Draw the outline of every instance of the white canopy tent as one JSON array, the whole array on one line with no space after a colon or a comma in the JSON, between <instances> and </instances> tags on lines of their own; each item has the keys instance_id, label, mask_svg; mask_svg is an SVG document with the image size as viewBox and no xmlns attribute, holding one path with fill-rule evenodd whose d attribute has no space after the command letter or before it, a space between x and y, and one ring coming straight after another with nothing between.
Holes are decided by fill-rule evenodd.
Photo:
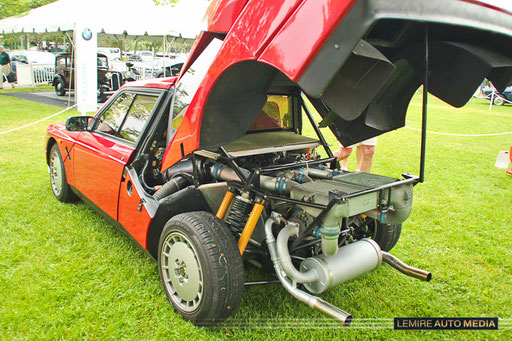
<instances>
[{"instance_id":1,"label":"white canopy tent","mask_svg":"<svg viewBox=\"0 0 512 341\"><path fill-rule=\"evenodd\" d=\"M0 34L26 34L47 35L61 32L70 38L74 37L76 51L77 69L75 80L77 92L76 99L81 112L91 111L91 108L96 107L96 71L96 39L113 38L118 40L133 39L164 41L164 47L169 42L178 44L195 39L201 30L204 21L204 17L208 4L207 0L181 0L175 5L156 5L153 0L59 0L53 3L31 10L20 15L0 20ZM83 44L82 33L84 29L93 33L92 43Z\"/></svg>"},{"instance_id":2,"label":"white canopy tent","mask_svg":"<svg viewBox=\"0 0 512 341\"><path fill-rule=\"evenodd\" d=\"M73 31L77 22L84 22L91 27L95 27L100 38L109 36L138 37L146 37L150 39L160 39L164 36L170 36L194 39L200 31L203 18L208 2L204 0L181 0L175 5L157 5L151 0L61 0L29 11L21 15L0 20L0 33L54 34L58 32L69 32Z\"/></svg>"}]
</instances>

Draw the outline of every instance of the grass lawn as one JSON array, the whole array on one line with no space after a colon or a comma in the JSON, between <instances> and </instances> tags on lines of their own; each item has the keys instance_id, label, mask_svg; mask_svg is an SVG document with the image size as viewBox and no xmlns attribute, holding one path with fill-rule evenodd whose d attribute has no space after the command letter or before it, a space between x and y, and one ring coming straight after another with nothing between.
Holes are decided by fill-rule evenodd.
<instances>
[{"instance_id":1,"label":"grass lawn","mask_svg":"<svg viewBox=\"0 0 512 341\"><path fill-rule=\"evenodd\" d=\"M499 151L509 149L512 144L512 135L481 137L463 137L428 134L426 183L415 186L413 213L404 225L401 240L391 252L411 265L432 271L434 279L427 283L407 277L386 265L323 294L322 298L353 314L353 327L343 328L288 295L280 285L247 287L240 308L232 318L218 328L198 328L182 320L167 301L159 280L156 263L130 241L83 203L63 204L54 199L51 192L44 154L45 130L48 124L63 121L76 111L70 111L35 125L0 136L0 339L94 339L225 339L320 340L343 339L512 339L512 176L493 166ZM454 109L429 96L429 130L448 133L479 134L512 131L512 106L496 107L489 113L486 100L472 100L464 109ZM379 137L373 172L398 177L403 172L418 173L420 132L404 128ZM406 332L392 330L392 317L500 317L500 331L420 331ZM0 95L0 132L38 120L62 109ZM417 129L420 124L421 97L416 94L410 106L406 125ZM246 275L251 279L263 278L263 274L251 268ZM349 166L353 171L356 160L352 155ZM336 145L334 138L326 133L331 144Z\"/></svg>"},{"instance_id":2,"label":"grass lawn","mask_svg":"<svg viewBox=\"0 0 512 341\"><path fill-rule=\"evenodd\" d=\"M0 93L23 92L44 91L53 91L54 87L50 84L51 85L40 85L33 87L27 86L29 87L19 87L15 84L16 88L10 88L10 85L5 85L4 89L0 89Z\"/></svg>"}]
</instances>

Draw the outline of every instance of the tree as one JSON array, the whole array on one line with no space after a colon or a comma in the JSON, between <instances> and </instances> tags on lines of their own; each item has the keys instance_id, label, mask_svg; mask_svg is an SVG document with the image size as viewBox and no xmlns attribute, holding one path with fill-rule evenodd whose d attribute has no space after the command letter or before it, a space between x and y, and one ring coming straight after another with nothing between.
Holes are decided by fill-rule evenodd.
<instances>
[{"instance_id":1,"label":"tree","mask_svg":"<svg viewBox=\"0 0 512 341\"><path fill-rule=\"evenodd\" d=\"M0 0L0 19L3 19L7 17L20 14L31 9L39 7L55 1L57 0Z\"/></svg>"}]
</instances>

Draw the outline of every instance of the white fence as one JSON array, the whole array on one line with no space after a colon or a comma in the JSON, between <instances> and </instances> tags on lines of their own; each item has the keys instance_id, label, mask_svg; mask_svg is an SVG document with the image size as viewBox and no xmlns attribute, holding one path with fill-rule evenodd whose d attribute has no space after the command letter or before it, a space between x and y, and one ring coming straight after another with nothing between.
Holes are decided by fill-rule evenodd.
<instances>
[{"instance_id":1,"label":"white fence","mask_svg":"<svg viewBox=\"0 0 512 341\"><path fill-rule=\"evenodd\" d=\"M55 72L55 66L52 64L24 64L18 63L16 67L17 79L17 83L25 85L34 85L32 86L52 83ZM134 67L140 75L134 75L136 80L141 80L154 78L158 69L158 68L141 63L138 65L134 65ZM123 74L127 69L126 65L123 62L124 70Z\"/></svg>"},{"instance_id":2,"label":"white fence","mask_svg":"<svg viewBox=\"0 0 512 341\"><path fill-rule=\"evenodd\" d=\"M17 83L25 85L35 85L48 84L52 82L55 71L55 66L52 64L23 64L19 63L16 65Z\"/></svg>"}]
</instances>

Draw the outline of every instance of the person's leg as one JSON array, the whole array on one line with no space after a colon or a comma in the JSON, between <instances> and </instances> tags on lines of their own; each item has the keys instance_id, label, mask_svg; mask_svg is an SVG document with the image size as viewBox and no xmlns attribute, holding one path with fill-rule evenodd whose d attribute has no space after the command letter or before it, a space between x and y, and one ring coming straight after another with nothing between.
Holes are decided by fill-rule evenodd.
<instances>
[{"instance_id":1,"label":"person's leg","mask_svg":"<svg viewBox=\"0 0 512 341\"><path fill-rule=\"evenodd\" d=\"M342 162L342 169L347 170L348 161L348 157L349 157L352 151L352 148L347 148L341 147L334 151L333 154L336 158L337 157L338 160Z\"/></svg>"},{"instance_id":2,"label":"person's leg","mask_svg":"<svg viewBox=\"0 0 512 341\"><path fill-rule=\"evenodd\" d=\"M356 149L356 153L357 167L357 171L359 171L361 170L361 166L363 157L363 147L362 145L358 145Z\"/></svg>"},{"instance_id":3,"label":"person's leg","mask_svg":"<svg viewBox=\"0 0 512 341\"><path fill-rule=\"evenodd\" d=\"M3 88L3 84L4 82L8 82L7 75L9 74L10 70L9 65L2 65L1 68L0 72L1 74L1 81L0 88Z\"/></svg>"},{"instance_id":4,"label":"person's leg","mask_svg":"<svg viewBox=\"0 0 512 341\"><path fill-rule=\"evenodd\" d=\"M375 151L375 146L365 145L361 145L363 146L360 146L362 155L361 162L359 168L360 171L369 173L371 170L373 160L373 156Z\"/></svg>"}]
</instances>

